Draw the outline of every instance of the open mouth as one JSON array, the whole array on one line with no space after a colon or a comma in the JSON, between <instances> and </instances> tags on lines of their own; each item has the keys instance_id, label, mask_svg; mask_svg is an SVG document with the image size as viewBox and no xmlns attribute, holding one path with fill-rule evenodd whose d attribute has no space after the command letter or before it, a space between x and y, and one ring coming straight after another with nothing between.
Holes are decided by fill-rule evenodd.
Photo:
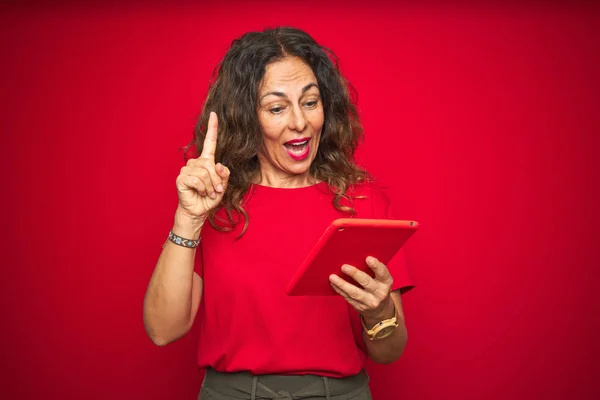
<instances>
[{"instance_id":1,"label":"open mouth","mask_svg":"<svg viewBox=\"0 0 600 400\"><path fill-rule=\"evenodd\" d=\"M286 142L284 146L286 150L292 159L299 161L304 160L308 156L310 148L309 141L310 143L310 138L303 138L301 139L296 139Z\"/></svg>"}]
</instances>

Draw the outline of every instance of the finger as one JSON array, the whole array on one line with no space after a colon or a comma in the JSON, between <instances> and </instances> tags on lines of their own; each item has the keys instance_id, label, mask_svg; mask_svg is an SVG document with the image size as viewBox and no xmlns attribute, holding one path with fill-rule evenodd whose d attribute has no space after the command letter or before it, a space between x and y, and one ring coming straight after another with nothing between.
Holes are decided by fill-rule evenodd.
<instances>
[{"instance_id":1,"label":"finger","mask_svg":"<svg viewBox=\"0 0 600 400\"><path fill-rule=\"evenodd\" d=\"M205 186L203 182L198 177L182 174L178 179L178 189L181 191L188 189L192 189L199 193L200 195L205 196L207 195Z\"/></svg>"},{"instance_id":2,"label":"finger","mask_svg":"<svg viewBox=\"0 0 600 400\"><path fill-rule=\"evenodd\" d=\"M358 311L361 312L365 311L365 308L363 304L353 299L346 293L336 285L333 283L331 283L331 286L335 292L342 296L344 299Z\"/></svg>"},{"instance_id":3,"label":"finger","mask_svg":"<svg viewBox=\"0 0 600 400\"><path fill-rule=\"evenodd\" d=\"M335 285L345 293L349 296L348 297L359 302L363 302L366 296L366 292L360 288L350 283L338 276L332 273L329 278L331 283Z\"/></svg>"},{"instance_id":4,"label":"finger","mask_svg":"<svg viewBox=\"0 0 600 400\"><path fill-rule=\"evenodd\" d=\"M369 267L373 271L375 275L375 279L380 282L388 285L392 285L393 279L387 267L382 263L374 257L370 256L366 258L366 262Z\"/></svg>"},{"instance_id":5,"label":"finger","mask_svg":"<svg viewBox=\"0 0 600 400\"><path fill-rule=\"evenodd\" d=\"M366 290L370 292L375 292L378 288L378 282L376 281L368 274L351 265L343 265L341 269L343 273L344 273L352 278Z\"/></svg>"},{"instance_id":6,"label":"finger","mask_svg":"<svg viewBox=\"0 0 600 400\"><path fill-rule=\"evenodd\" d=\"M225 180L229 178L230 172L228 168L222 164L221 163L217 163L215 167L215 169L217 173L221 178L223 180Z\"/></svg>"},{"instance_id":7,"label":"finger","mask_svg":"<svg viewBox=\"0 0 600 400\"><path fill-rule=\"evenodd\" d=\"M214 159L216 149L218 128L218 119L216 113L210 112L208 124L202 151L200 158L205 158Z\"/></svg>"},{"instance_id":8,"label":"finger","mask_svg":"<svg viewBox=\"0 0 600 400\"><path fill-rule=\"evenodd\" d=\"M200 158L189 160L187 166L190 168L203 168L208 172L211 183L216 192L221 193L224 191L223 179L218 172L218 168L217 165L214 165L214 160L209 159L200 157Z\"/></svg>"},{"instance_id":9,"label":"finger","mask_svg":"<svg viewBox=\"0 0 600 400\"><path fill-rule=\"evenodd\" d=\"M200 167L184 167L181 172L190 176L195 177L202 181L206 190L206 195L213 199L217 199L217 194L213 185L210 170L210 168Z\"/></svg>"},{"instance_id":10,"label":"finger","mask_svg":"<svg viewBox=\"0 0 600 400\"><path fill-rule=\"evenodd\" d=\"M216 192L221 193L225 190L223 184L222 179L216 171L216 165L215 167L211 167L209 166L204 169L208 172L211 185L214 188ZM215 197L216 199L216 195L215 193Z\"/></svg>"},{"instance_id":11,"label":"finger","mask_svg":"<svg viewBox=\"0 0 600 400\"><path fill-rule=\"evenodd\" d=\"M218 174L222 181L222 185L223 191L226 189L229 179L230 175L230 171L227 167L220 163L216 163L215 170L217 174Z\"/></svg>"}]
</instances>

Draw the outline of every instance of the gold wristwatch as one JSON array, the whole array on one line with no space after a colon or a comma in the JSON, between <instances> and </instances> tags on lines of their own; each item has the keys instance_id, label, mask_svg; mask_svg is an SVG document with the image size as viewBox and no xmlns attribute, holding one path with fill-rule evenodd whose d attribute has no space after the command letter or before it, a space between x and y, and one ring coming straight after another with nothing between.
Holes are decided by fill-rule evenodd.
<instances>
[{"instance_id":1,"label":"gold wristwatch","mask_svg":"<svg viewBox=\"0 0 600 400\"><path fill-rule=\"evenodd\" d=\"M383 320L378 323L370 329L366 328L362 314L360 317L361 322L364 329L365 329L366 333L370 340L378 340L383 339L391 335L395 329L399 326L396 308L394 302L394 317L389 319Z\"/></svg>"}]
</instances>

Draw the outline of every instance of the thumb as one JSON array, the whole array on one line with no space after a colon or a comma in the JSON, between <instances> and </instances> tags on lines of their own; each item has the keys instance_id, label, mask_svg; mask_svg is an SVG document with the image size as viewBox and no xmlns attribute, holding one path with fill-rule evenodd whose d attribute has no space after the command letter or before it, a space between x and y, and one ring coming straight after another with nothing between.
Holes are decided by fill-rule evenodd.
<instances>
[{"instance_id":1,"label":"thumb","mask_svg":"<svg viewBox=\"0 0 600 400\"><path fill-rule=\"evenodd\" d=\"M220 163L215 164L215 169L218 175L221 177L224 190L226 190L228 182L230 175L230 171L227 167Z\"/></svg>"}]
</instances>

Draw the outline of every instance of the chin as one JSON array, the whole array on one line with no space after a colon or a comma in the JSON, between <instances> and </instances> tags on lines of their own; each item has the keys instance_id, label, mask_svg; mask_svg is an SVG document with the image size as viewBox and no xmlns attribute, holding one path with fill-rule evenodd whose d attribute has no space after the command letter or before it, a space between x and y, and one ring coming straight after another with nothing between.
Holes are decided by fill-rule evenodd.
<instances>
[{"instance_id":1,"label":"chin","mask_svg":"<svg viewBox=\"0 0 600 400\"><path fill-rule=\"evenodd\" d=\"M295 175L302 175L310 173L310 166L312 162L305 162L307 163L302 163L302 165L293 165L286 169L290 172Z\"/></svg>"}]
</instances>

